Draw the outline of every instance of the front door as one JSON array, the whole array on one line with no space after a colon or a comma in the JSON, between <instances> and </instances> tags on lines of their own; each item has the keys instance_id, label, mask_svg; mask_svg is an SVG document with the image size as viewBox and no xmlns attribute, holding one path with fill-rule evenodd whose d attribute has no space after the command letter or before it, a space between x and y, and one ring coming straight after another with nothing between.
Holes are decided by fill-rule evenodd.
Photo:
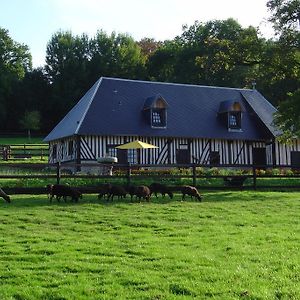
<instances>
[{"instance_id":1,"label":"front door","mask_svg":"<svg viewBox=\"0 0 300 300\"><path fill-rule=\"evenodd\" d=\"M266 148L253 148L252 151L253 161L253 165L260 167L258 168L262 168L266 167Z\"/></svg>"}]
</instances>

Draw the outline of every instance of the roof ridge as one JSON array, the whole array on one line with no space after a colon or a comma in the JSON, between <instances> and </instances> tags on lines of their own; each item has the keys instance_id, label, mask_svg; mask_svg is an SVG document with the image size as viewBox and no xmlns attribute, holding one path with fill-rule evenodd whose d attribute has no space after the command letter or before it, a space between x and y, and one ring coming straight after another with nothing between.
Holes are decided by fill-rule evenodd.
<instances>
[{"instance_id":1,"label":"roof ridge","mask_svg":"<svg viewBox=\"0 0 300 300\"><path fill-rule=\"evenodd\" d=\"M243 88L226 87L218 86L212 86L195 84L183 83L182 83L162 82L146 80L139 80L122 78L112 77L108 77L102 76L104 77L100 77L100 79L105 79L109 80L122 81L136 82L153 84L168 85L184 86L197 87L202 87L214 89L225 89L241 91L256 91L256 90L248 88L249 89Z\"/></svg>"},{"instance_id":2,"label":"roof ridge","mask_svg":"<svg viewBox=\"0 0 300 300\"><path fill-rule=\"evenodd\" d=\"M75 134L77 134L82 124L89 109L98 90L99 86L102 81L102 76L94 85L96 84L96 87L93 93L93 94L90 99L85 111L82 115L81 120L80 120L76 129L74 133Z\"/></svg>"}]
</instances>

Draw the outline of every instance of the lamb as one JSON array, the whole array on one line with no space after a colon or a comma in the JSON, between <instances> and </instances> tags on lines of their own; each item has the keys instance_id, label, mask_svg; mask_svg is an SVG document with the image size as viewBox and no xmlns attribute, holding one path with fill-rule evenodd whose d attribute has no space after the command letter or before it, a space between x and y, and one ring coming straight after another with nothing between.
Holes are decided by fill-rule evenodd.
<instances>
[{"instance_id":1,"label":"lamb","mask_svg":"<svg viewBox=\"0 0 300 300\"><path fill-rule=\"evenodd\" d=\"M139 200L139 202L141 198L143 198L148 201L149 201L151 196L151 192L149 188L150 187L145 186L141 185L143 186L136 186L135 189L135 194Z\"/></svg>"},{"instance_id":2,"label":"lamb","mask_svg":"<svg viewBox=\"0 0 300 300\"><path fill-rule=\"evenodd\" d=\"M0 187L0 197L2 197L6 202L10 203L11 202L10 197L11 196L8 196Z\"/></svg>"},{"instance_id":3,"label":"lamb","mask_svg":"<svg viewBox=\"0 0 300 300\"><path fill-rule=\"evenodd\" d=\"M79 198L82 198L82 194L77 190L67 185L64 185L56 184L52 186L50 198L50 202L52 202L52 198L55 196L56 196L58 201L60 201L60 199L62 196L64 200L66 203L66 199L68 196L72 198L72 200L76 201L77 203Z\"/></svg>"},{"instance_id":4,"label":"lamb","mask_svg":"<svg viewBox=\"0 0 300 300\"><path fill-rule=\"evenodd\" d=\"M121 186L118 186L112 185L110 191L108 198L108 200L111 199L113 201L114 196L118 196L118 199L122 198L126 198L126 196L127 192L125 188Z\"/></svg>"},{"instance_id":5,"label":"lamb","mask_svg":"<svg viewBox=\"0 0 300 300\"><path fill-rule=\"evenodd\" d=\"M201 196L196 188L192 186L184 185L186 186L182 186L181 185L180 190L182 194L182 200L184 200L185 196L186 195L190 195L192 199L194 197L200 201L202 201L202 196Z\"/></svg>"},{"instance_id":6,"label":"lamb","mask_svg":"<svg viewBox=\"0 0 300 300\"><path fill-rule=\"evenodd\" d=\"M164 196L165 198L165 194L168 194L171 200L173 197L173 193L170 189L170 188L163 184L159 183L152 183L149 188L150 188L151 194L151 196L153 192L154 193L157 199L157 193L161 193L163 198Z\"/></svg>"}]
</instances>

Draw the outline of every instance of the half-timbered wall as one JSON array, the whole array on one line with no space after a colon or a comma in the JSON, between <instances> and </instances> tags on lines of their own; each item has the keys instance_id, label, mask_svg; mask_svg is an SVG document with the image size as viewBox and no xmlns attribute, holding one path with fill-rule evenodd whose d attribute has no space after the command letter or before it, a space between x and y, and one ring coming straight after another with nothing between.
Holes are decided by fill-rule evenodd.
<instances>
[{"instance_id":1,"label":"half-timbered wall","mask_svg":"<svg viewBox=\"0 0 300 300\"><path fill-rule=\"evenodd\" d=\"M61 140L51 141L49 145L49 162L51 163L62 162L71 161L75 160L77 151L76 146L76 142L74 138L70 137L71 138L66 138ZM53 152L55 151L56 153Z\"/></svg>"},{"instance_id":2,"label":"half-timbered wall","mask_svg":"<svg viewBox=\"0 0 300 300\"><path fill-rule=\"evenodd\" d=\"M279 165L290 165L291 163L291 152L294 151L300 151L300 139L292 141L292 144L284 144L280 143L277 141L275 142L276 160L276 164Z\"/></svg>"},{"instance_id":3,"label":"half-timbered wall","mask_svg":"<svg viewBox=\"0 0 300 300\"><path fill-rule=\"evenodd\" d=\"M300 140L295 141L292 145L281 144L275 141L275 144L262 142L235 140L201 139L173 138L149 137L127 136L85 136L80 138L80 159L83 161L94 161L98 158L108 155L108 149L138 139L144 142L156 145L159 148L153 149L144 149L139 150L139 159L138 163L145 164L176 164L176 151L183 148L188 149L190 156L190 163L209 164L211 152L219 153L220 164L241 164L248 165L253 163L253 159L252 154L253 148L265 148L267 165L273 165L273 153L276 152L276 164L287 165L291 165L291 151L300 151ZM76 159L77 155L76 143L74 138L68 138L58 141L52 141L50 145L49 162L66 161L71 161ZM53 158L53 153L54 145L56 145L56 159ZM70 145L74 148L71 152Z\"/></svg>"}]
</instances>

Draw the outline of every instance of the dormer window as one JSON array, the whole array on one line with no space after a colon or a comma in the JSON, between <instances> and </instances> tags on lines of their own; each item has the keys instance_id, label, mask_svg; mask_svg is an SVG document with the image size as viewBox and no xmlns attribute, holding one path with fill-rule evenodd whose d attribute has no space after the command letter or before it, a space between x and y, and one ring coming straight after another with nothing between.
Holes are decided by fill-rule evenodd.
<instances>
[{"instance_id":1,"label":"dormer window","mask_svg":"<svg viewBox=\"0 0 300 300\"><path fill-rule=\"evenodd\" d=\"M229 131L241 131L242 129L242 121L241 123L242 117L242 112L245 111L243 106L242 105L239 101L235 101L230 100L226 101L220 102L219 115L223 123L227 127Z\"/></svg>"},{"instance_id":2,"label":"dormer window","mask_svg":"<svg viewBox=\"0 0 300 300\"><path fill-rule=\"evenodd\" d=\"M230 114L229 117L229 126L232 127L236 127L237 125L237 119L236 115L232 114Z\"/></svg>"},{"instance_id":3,"label":"dormer window","mask_svg":"<svg viewBox=\"0 0 300 300\"><path fill-rule=\"evenodd\" d=\"M241 112L229 112L228 115L228 128L231 129L241 129Z\"/></svg>"},{"instance_id":4,"label":"dormer window","mask_svg":"<svg viewBox=\"0 0 300 300\"><path fill-rule=\"evenodd\" d=\"M148 98L145 103L144 106L143 110L145 114L145 116L152 128L158 128L163 129L161 128L166 128L167 124L167 107L168 105L166 101L164 100L162 96L158 95L157 96Z\"/></svg>"},{"instance_id":5,"label":"dormer window","mask_svg":"<svg viewBox=\"0 0 300 300\"><path fill-rule=\"evenodd\" d=\"M160 113L156 111L152 111L152 124L155 124L160 125L162 123L161 120Z\"/></svg>"}]
</instances>

